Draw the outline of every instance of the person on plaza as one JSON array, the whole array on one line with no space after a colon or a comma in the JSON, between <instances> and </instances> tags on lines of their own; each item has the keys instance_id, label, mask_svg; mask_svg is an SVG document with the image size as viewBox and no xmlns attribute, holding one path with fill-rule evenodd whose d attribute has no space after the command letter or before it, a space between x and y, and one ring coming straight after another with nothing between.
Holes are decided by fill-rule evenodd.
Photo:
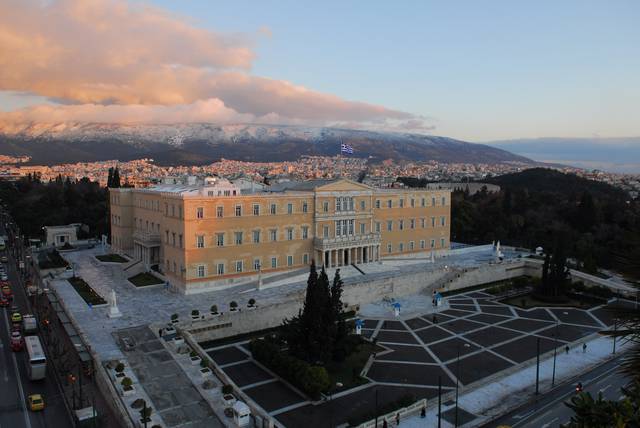
<instances>
[{"instance_id":1,"label":"person on plaza","mask_svg":"<svg viewBox=\"0 0 640 428\"><path fill-rule=\"evenodd\" d=\"M437 324L437 318L435 314L434 314L432 318L433 323L436 324Z\"/></svg>"},{"instance_id":2,"label":"person on plaza","mask_svg":"<svg viewBox=\"0 0 640 428\"><path fill-rule=\"evenodd\" d=\"M565 346L565 351L568 356L569 352L570 349L568 345Z\"/></svg>"},{"instance_id":3,"label":"person on plaza","mask_svg":"<svg viewBox=\"0 0 640 428\"><path fill-rule=\"evenodd\" d=\"M582 350L583 348L583 353L586 353L587 345L586 343L583 343Z\"/></svg>"},{"instance_id":4,"label":"person on plaza","mask_svg":"<svg viewBox=\"0 0 640 428\"><path fill-rule=\"evenodd\" d=\"M421 418L425 418L426 416L426 406L423 406L421 410Z\"/></svg>"},{"instance_id":5,"label":"person on plaza","mask_svg":"<svg viewBox=\"0 0 640 428\"><path fill-rule=\"evenodd\" d=\"M396 425L399 426L400 424L400 416L399 411L396 415Z\"/></svg>"},{"instance_id":6,"label":"person on plaza","mask_svg":"<svg viewBox=\"0 0 640 428\"><path fill-rule=\"evenodd\" d=\"M384 420L383 421L382 427L384 428L388 428L388 425L386 419Z\"/></svg>"}]
</instances>

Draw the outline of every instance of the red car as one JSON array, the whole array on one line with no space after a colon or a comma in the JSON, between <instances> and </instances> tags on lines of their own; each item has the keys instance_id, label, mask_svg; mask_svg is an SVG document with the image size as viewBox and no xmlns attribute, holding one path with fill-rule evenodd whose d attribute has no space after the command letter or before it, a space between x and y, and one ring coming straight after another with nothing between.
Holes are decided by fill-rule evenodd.
<instances>
[{"instance_id":1,"label":"red car","mask_svg":"<svg viewBox=\"0 0 640 428\"><path fill-rule=\"evenodd\" d=\"M9 300L13 300L13 296L11 288L9 286L5 285L6 286L2 286L2 296L3 296Z\"/></svg>"},{"instance_id":2,"label":"red car","mask_svg":"<svg viewBox=\"0 0 640 428\"><path fill-rule=\"evenodd\" d=\"M2 295L0 295L0 307L8 307L10 303L8 299Z\"/></svg>"},{"instance_id":3,"label":"red car","mask_svg":"<svg viewBox=\"0 0 640 428\"><path fill-rule=\"evenodd\" d=\"M17 352L22 350L24 345L24 342L21 334L19 330L15 330L11 332L11 336L10 343L12 351Z\"/></svg>"}]
</instances>

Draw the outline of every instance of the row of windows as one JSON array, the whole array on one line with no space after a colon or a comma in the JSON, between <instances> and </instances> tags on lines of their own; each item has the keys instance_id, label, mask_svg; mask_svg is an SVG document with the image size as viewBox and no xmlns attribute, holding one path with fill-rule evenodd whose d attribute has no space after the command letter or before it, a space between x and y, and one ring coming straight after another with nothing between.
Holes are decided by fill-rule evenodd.
<instances>
[{"instance_id":1,"label":"row of windows","mask_svg":"<svg viewBox=\"0 0 640 428\"><path fill-rule=\"evenodd\" d=\"M398 207L403 208L406 206L404 197L398 200ZM417 202L415 198L409 198L409 207L414 208ZM388 199L384 205L387 208L393 208L393 199ZM378 209L382 208L383 203L379 198L375 202L375 208ZM420 203L420 207L427 207L427 198L421 198ZM431 201L431 206L437 206L437 198L432 196ZM442 196L440 200L441 205L444 206L446 205L446 197Z\"/></svg>"},{"instance_id":2,"label":"row of windows","mask_svg":"<svg viewBox=\"0 0 640 428\"><path fill-rule=\"evenodd\" d=\"M398 230L404 230L408 227L410 229L416 229L416 219L409 219L408 223L404 220L398 220L397 223ZM442 227L446 226L446 216L440 216L438 224L436 221L436 217L431 217L431 227L436 227L437 224ZM386 223L386 231L393 231L394 227L394 220L388 220ZM426 228L427 223L425 218L420 218L420 228ZM375 222L375 228L376 232L380 232L380 222Z\"/></svg>"},{"instance_id":3,"label":"row of windows","mask_svg":"<svg viewBox=\"0 0 640 428\"><path fill-rule=\"evenodd\" d=\"M252 205L252 210L251 212L253 216L260 216L262 213L262 209L260 204L256 203ZM239 204L234 206L234 216L239 217L244 216L243 205ZM278 215L278 207L276 203L271 203L268 208L269 208L268 214L272 215ZM205 212L204 207L196 207L196 218L201 219L205 218ZM223 206L216 206L216 218L223 218L225 215ZM294 204L290 202L286 206L286 214L294 214ZM301 206L301 213L308 213L308 204L305 200Z\"/></svg>"},{"instance_id":4,"label":"row of windows","mask_svg":"<svg viewBox=\"0 0 640 428\"><path fill-rule=\"evenodd\" d=\"M215 233L214 246L222 247L226 245L226 239L225 241L226 232ZM242 245L245 241L245 233L241 231L232 232L234 245ZM252 243L257 244L263 242L262 230L253 230L250 235ZM296 239L295 229L293 227L285 228L285 240L290 241ZM205 235L196 235L196 248L205 248L206 244L205 239ZM269 241L274 242L278 241L278 228L268 230ZM309 226L302 226L300 229L300 239L309 239Z\"/></svg>"},{"instance_id":5,"label":"row of windows","mask_svg":"<svg viewBox=\"0 0 640 428\"><path fill-rule=\"evenodd\" d=\"M410 241L407 249L406 249L404 243L398 243L398 252L404 252L405 250L411 251L415 250L415 241ZM426 240L419 240L419 246L422 250L426 249ZM436 240L431 238L430 243L430 249L436 248ZM440 242L440 248L444 248L446 243L446 239L441 237ZM389 243L387 246L387 253L393 253L393 245Z\"/></svg>"},{"instance_id":6,"label":"row of windows","mask_svg":"<svg viewBox=\"0 0 640 428\"><path fill-rule=\"evenodd\" d=\"M238 273L247 272L244 260L239 260L232 263L229 268L228 269L225 263L217 263L215 274L218 275L223 275L227 273ZM203 264L197 266L195 271L196 277L202 278L207 276L207 266ZM256 272L264 269L260 258L255 258L253 262L251 269ZM275 269L280 266L278 257L273 255L270 259L270 268ZM295 262L295 258L294 255L286 255L286 267L294 266ZM306 253L301 256L300 262L304 265L309 264L309 254ZM167 266L169 266L169 262L167 259ZM230 272L227 270L231 268Z\"/></svg>"}]
</instances>

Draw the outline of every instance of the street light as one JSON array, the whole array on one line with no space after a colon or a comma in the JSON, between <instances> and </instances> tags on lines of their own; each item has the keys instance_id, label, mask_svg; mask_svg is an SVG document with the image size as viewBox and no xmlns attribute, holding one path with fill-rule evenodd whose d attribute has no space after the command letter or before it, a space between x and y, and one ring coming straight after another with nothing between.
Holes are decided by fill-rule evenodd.
<instances>
[{"instance_id":1,"label":"street light","mask_svg":"<svg viewBox=\"0 0 640 428\"><path fill-rule=\"evenodd\" d=\"M460 345L458 345L457 350L456 376L456 382L455 405L455 427L457 428L458 426L458 418L459 410L458 412L459 406L458 407L459 389L459 373L460 351ZM470 344L466 343L465 342L464 347L469 348L470 348Z\"/></svg>"},{"instance_id":2,"label":"street light","mask_svg":"<svg viewBox=\"0 0 640 428\"><path fill-rule=\"evenodd\" d=\"M558 330L559 322L560 321L556 320L556 327L554 335L554 353L553 360L552 381L552 386L553 388L555 383L556 365L557 346L558 334Z\"/></svg>"},{"instance_id":3,"label":"street light","mask_svg":"<svg viewBox=\"0 0 640 428\"><path fill-rule=\"evenodd\" d=\"M539 393L539 375L540 355L540 337L538 337L536 343L537 350L536 363L536 389L535 394L538 395Z\"/></svg>"}]
</instances>

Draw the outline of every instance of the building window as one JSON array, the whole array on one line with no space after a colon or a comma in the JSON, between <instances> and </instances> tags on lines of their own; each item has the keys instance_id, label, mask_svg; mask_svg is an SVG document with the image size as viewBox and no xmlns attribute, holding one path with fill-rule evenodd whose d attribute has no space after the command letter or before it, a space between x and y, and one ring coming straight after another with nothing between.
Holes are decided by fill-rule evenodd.
<instances>
[{"instance_id":1,"label":"building window","mask_svg":"<svg viewBox=\"0 0 640 428\"><path fill-rule=\"evenodd\" d=\"M366 204L365 200L361 200L360 203L360 208L361 210L365 210L366 208Z\"/></svg>"},{"instance_id":2,"label":"building window","mask_svg":"<svg viewBox=\"0 0 640 428\"><path fill-rule=\"evenodd\" d=\"M420 240L420 249L425 249L425 240Z\"/></svg>"},{"instance_id":3,"label":"building window","mask_svg":"<svg viewBox=\"0 0 640 428\"><path fill-rule=\"evenodd\" d=\"M197 244L197 248L204 248L204 235L197 235L196 240Z\"/></svg>"},{"instance_id":4,"label":"building window","mask_svg":"<svg viewBox=\"0 0 640 428\"><path fill-rule=\"evenodd\" d=\"M274 203L273 202L270 206L270 214L272 215L276 215L277 211L277 205Z\"/></svg>"},{"instance_id":5,"label":"building window","mask_svg":"<svg viewBox=\"0 0 640 428\"><path fill-rule=\"evenodd\" d=\"M303 253L303 265L305 265L309 264L309 256L306 252L304 255Z\"/></svg>"},{"instance_id":6,"label":"building window","mask_svg":"<svg viewBox=\"0 0 640 428\"><path fill-rule=\"evenodd\" d=\"M275 269L276 267L277 269L277 257L271 257L271 267Z\"/></svg>"},{"instance_id":7,"label":"building window","mask_svg":"<svg viewBox=\"0 0 640 428\"><path fill-rule=\"evenodd\" d=\"M253 215L255 216L259 216L260 214L260 205L258 204L254 204L253 207Z\"/></svg>"},{"instance_id":8,"label":"building window","mask_svg":"<svg viewBox=\"0 0 640 428\"><path fill-rule=\"evenodd\" d=\"M431 239L430 243L430 247L433 248L435 247L435 239Z\"/></svg>"},{"instance_id":9,"label":"building window","mask_svg":"<svg viewBox=\"0 0 640 428\"><path fill-rule=\"evenodd\" d=\"M421 218L421 228L425 228L426 226L426 220L425 218Z\"/></svg>"},{"instance_id":10,"label":"building window","mask_svg":"<svg viewBox=\"0 0 640 428\"><path fill-rule=\"evenodd\" d=\"M292 203L288 203L287 206L287 214L291 215L293 212L293 205Z\"/></svg>"},{"instance_id":11,"label":"building window","mask_svg":"<svg viewBox=\"0 0 640 428\"><path fill-rule=\"evenodd\" d=\"M259 271L261 268L261 266L260 259L254 259L253 263L253 267L255 271Z\"/></svg>"},{"instance_id":12,"label":"building window","mask_svg":"<svg viewBox=\"0 0 640 428\"><path fill-rule=\"evenodd\" d=\"M440 220L441 226L443 226L444 227L446 223L446 218L445 216L441 216L441 220L440 218L441 222Z\"/></svg>"},{"instance_id":13,"label":"building window","mask_svg":"<svg viewBox=\"0 0 640 428\"><path fill-rule=\"evenodd\" d=\"M387 252L390 253L392 252L392 244L387 244Z\"/></svg>"},{"instance_id":14,"label":"building window","mask_svg":"<svg viewBox=\"0 0 640 428\"><path fill-rule=\"evenodd\" d=\"M198 265L197 270L197 276L201 278L205 276L205 266L203 265Z\"/></svg>"},{"instance_id":15,"label":"building window","mask_svg":"<svg viewBox=\"0 0 640 428\"><path fill-rule=\"evenodd\" d=\"M287 240L293 240L294 233L293 228L287 228Z\"/></svg>"},{"instance_id":16,"label":"building window","mask_svg":"<svg viewBox=\"0 0 640 428\"><path fill-rule=\"evenodd\" d=\"M235 216L238 217L242 216L242 206L240 205L236 205L235 208Z\"/></svg>"},{"instance_id":17,"label":"building window","mask_svg":"<svg viewBox=\"0 0 640 428\"><path fill-rule=\"evenodd\" d=\"M224 270L225 272L224 266L226 266L222 263L218 263L217 266L217 274L220 275L224 275Z\"/></svg>"},{"instance_id":18,"label":"building window","mask_svg":"<svg viewBox=\"0 0 640 428\"><path fill-rule=\"evenodd\" d=\"M389 220L388 222L387 220L387 231L392 231L393 229L393 221Z\"/></svg>"},{"instance_id":19,"label":"building window","mask_svg":"<svg viewBox=\"0 0 640 428\"><path fill-rule=\"evenodd\" d=\"M404 230L404 220L399 220L399 230Z\"/></svg>"},{"instance_id":20,"label":"building window","mask_svg":"<svg viewBox=\"0 0 640 428\"><path fill-rule=\"evenodd\" d=\"M444 207L446 204L446 197L443 196L441 199L441 203Z\"/></svg>"},{"instance_id":21,"label":"building window","mask_svg":"<svg viewBox=\"0 0 640 428\"><path fill-rule=\"evenodd\" d=\"M224 210L222 206L218 206L216 209L216 214L218 218L222 218L224 215Z\"/></svg>"},{"instance_id":22,"label":"building window","mask_svg":"<svg viewBox=\"0 0 640 428\"><path fill-rule=\"evenodd\" d=\"M399 201L399 206L400 208L404 208L404 200L402 197Z\"/></svg>"},{"instance_id":23,"label":"building window","mask_svg":"<svg viewBox=\"0 0 640 428\"><path fill-rule=\"evenodd\" d=\"M342 211L342 199L341 197L337 197L336 200L336 211Z\"/></svg>"},{"instance_id":24,"label":"building window","mask_svg":"<svg viewBox=\"0 0 640 428\"><path fill-rule=\"evenodd\" d=\"M168 244L169 244L169 231L167 230L165 230L165 243Z\"/></svg>"},{"instance_id":25,"label":"building window","mask_svg":"<svg viewBox=\"0 0 640 428\"><path fill-rule=\"evenodd\" d=\"M416 199L412 198L410 200L410 205L413 209L415 206L415 200Z\"/></svg>"},{"instance_id":26,"label":"building window","mask_svg":"<svg viewBox=\"0 0 640 428\"><path fill-rule=\"evenodd\" d=\"M380 209L380 201L379 199L375 201L375 207L376 209Z\"/></svg>"},{"instance_id":27,"label":"building window","mask_svg":"<svg viewBox=\"0 0 640 428\"><path fill-rule=\"evenodd\" d=\"M196 216L199 220L200 219L204 218L204 211L203 207L197 207L196 212Z\"/></svg>"},{"instance_id":28,"label":"building window","mask_svg":"<svg viewBox=\"0 0 640 428\"><path fill-rule=\"evenodd\" d=\"M241 245L243 242L243 232L234 232L235 242L236 245Z\"/></svg>"},{"instance_id":29,"label":"building window","mask_svg":"<svg viewBox=\"0 0 640 428\"><path fill-rule=\"evenodd\" d=\"M380 233L381 227L381 226L380 222L375 222L375 231L376 233Z\"/></svg>"},{"instance_id":30,"label":"building window","mask_svg":"<svg viewBox=\"0 0 640 428\"><path fill-rule=\"evenodd\" d=\"M324 202L323 203L323 212L328 212L329 210L329 203L330 202L326 201Z\"/></svg>"},{"instance_id":31,"label":"building window","mask_svg":"<svg viewBox=\"0 0 640 428\"><path fill-rule=\"evenodd\" d=\"M179 234L179 248L183 248L183 235L181 234Z\"/></svg>"},{"instance_id":32,"label":"building window","mask_svg":"<svg viewBox=\"0 0 640 428\"><path fill-rule=\"evenodd\" d=\"M354 220L352 219L350 219L348 225L349 223L349 235L354 235Z\"/></svg>"},{"instance_id":33,"label":"building window","mask_svg":"<svg viewBox=\"0 0 640 428\"><path fill-rule=\"evenodd\" d=\"M390 198L387 202L387 208L392 208L392 201Z\"/></svg>"},{"instance_id":34,"label":"building window","mask_svg":"<svg viewBox=\"0 0 640 428\"><path fill-rule=\"evenodd\" d=\"M422 207L426 207L426 198L421 198L421 205Z\"/></svg>"},{"instance_id":35,"label":"building window","mask_svg":"<svg viewBox=\"0 0 640 428\"><path fill-rule=\"evenodd\" d=\"M176 233L174 232L172 232L172 244L175 248L176 244Z\"/></svg>"},{"instance_id":36,"label":"building window","mask_svg":"<svg viewBox=\"0 0 640 428\"><path fill-rule=\"evenodd\" d=\"M415 219L410 219L410 229L415 229Z\"/></svg>"},{"instance_id":37,"label":"building window","mask_svg":"<svg viewBox=\"0 0 640 428\"><path fill-rule=\"evenodd\" d=\"M399 243L399 252L403 252L404 250L404 245L403 243Z\"/></svg>"},{"instance_id":38,"label":"building window","mask_svg":"<svg viewBox=\"0 0 640 428\"><path fill-rule=\"evenodd\" d=\"M288 255L287 258L287 266L292 266L293 264L293 255Z\"/></svg>"},{"instance_id":39,"label":"building window","mask_svg":"<svg viewBox=\"0 0 640 428\"><path fill-rule=\"evenodd\" d=\"M273 242L277 241L277 229L271 229L270 232L270 240Z\"/></svg>"},{"instance_id":40,"label":"building window","mask_svg":"<svg viewBox=\"0 0 640 428\"><path fill-rule=\"evenodd\" d=\"M360 234L363 235L367 232L365 232L366 227L365 223L360 223Z\"/></svg>"},{"instance_id":41,"label":"building window","mask_svg":"<svg viewBox=\"0 0 640 428\"><path fill-rule=\"evenodd\" d=\"M436 198L434 197L432 197L432 206L436 206Z\"/></svg>"},{"instance_id":42,"label":"building window","mask_svg":"<svg viewBox=\"0 0 640 428\"><path fill-rule=\"evenodd\" d=\"M323 236L324 238L328 238L329 236L329 227L327 226L323 226Z\"/></svg>"},{"instance_id":43,"label":"building window","mask_svg":"<svg viewBox=\"0 0 640 428\"><path fill-rule=\"evenodd\" d=\"M337 220L336 223L336 236L341 236L342 234L342 222L341 220Z\"/></svg>"},{"instance_id":44,"label":"building window","mask_svg":"<svg viewBox=\"0 0 640 428\"><path fill-rule=\"evenodd\" d=\"M415 248L415 243L414 241L410 241L409 246L409 248L412 252Z\"/></svg>"},{"instance_id":45,"label":"building window","mask_svg":"<svg viewBox=\"0 0 640 428\"><path fill-rule=\"evenodd\" d=\"M216 245L219 247L223 247L224 245L224 233L216 233Z\"/></svg>"},{"instance_id":46,"label":"building window","mask_svg":"<svg viewBox=\"0 0 640 428\"><path fill-rule=\"evenodd\" d=\"M445 246L445 239L443 238L440 239L440 244L443 249Z\"/></svg>"},{"instance_id":47,"label":"building window","mask_svg":"<svg viewBox=\"0 0 640 428\"><path fill-rule=\"evenodd\" d=\"M169 272L170 270L170 262L167 258L166 263L166 272Z\"/></svg>"},{"instance_id":48,"label":"building window","mask_svg":"<svg viewBox=\"0 0 640 428\"><path fill-rule=\"evenodd\" d=\"M243 261L236 261L236 272L239 273L243 272Z\"/></svg>"},{"instance_id":49,"label":"building window","mask_svg":"<svg viewBox=\"0 0 640 428\"><path fill-rule=\"evenodd\" d=\"M253 243L260 243L260 230L254 230L253 233Z\"/></svg>"},{"instance_id":50,"label":"building window","mask_svg":"<svg viewBox=\"0 0 640 428\"><path fill-rule=\"evenodd\" d=\"M168 216L168 203L165 203L165 216Z\"/></svg>"},{"instance_id":51,"label":"building window","mask_svg":"<svg viewBox=\"0 0 640 428\"><path fill-rule=\"evenodd\" d=\"M300 229L302 229L302 239L308 239L308 229L310 229L306 226L304 226Z\"/></svg>"},{"instance_id":52,"label":"building window","mask_svg":"<svg viewBox=\"0 0 640 428\"><path fill-rule=\"evenodd\" d=\"M303 213L307 213L308 211L308 204L305 200L302 204L302 211Z\"/></svg>"},{"instance_id":53,"label":"building window","mask_svg":"<svg viewBox=\"0 0 640 428\"><path fill-rule=\"evenodd\" d=\"M436 219L435 217L431 217L431 227L435 227L435 223Z\"/></svg>"}]
</instances>

